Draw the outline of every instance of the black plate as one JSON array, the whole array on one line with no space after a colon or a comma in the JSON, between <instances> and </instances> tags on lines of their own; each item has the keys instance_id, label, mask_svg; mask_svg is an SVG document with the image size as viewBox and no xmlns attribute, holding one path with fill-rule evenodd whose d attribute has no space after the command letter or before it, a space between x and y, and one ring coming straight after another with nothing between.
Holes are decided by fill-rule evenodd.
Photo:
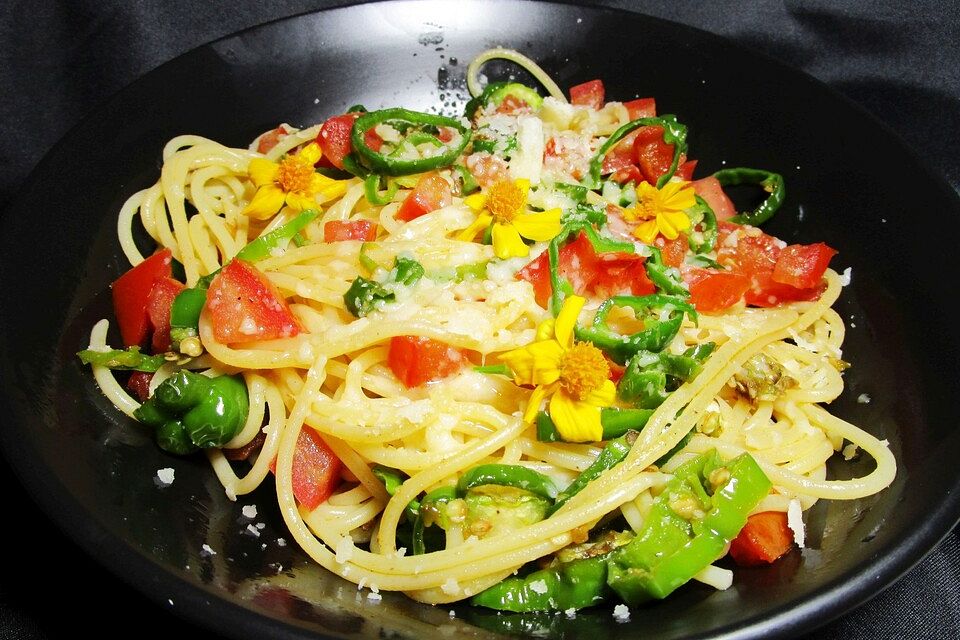
<instances>
[{"instance_id":1,"label":"black plate","mask_svg":"<svg viewBox=\"0 0 960 640\"><path fill-rule=\"evenodd\" d=\"M875 119L811 78L698 30L626 12L519 2L465 4L430 2L356 6L280 21L207 45L165 65L126 89L72 131L45 159L3 218L2 324L4 449L12 465L48 514L92 555L159 603L175 602L174 611L199 624L236 637L399 634L411 637L485 637L489 631L620 637L756 637L805 631L868 599L915 564L960 517L960 474L954 460L960 444L954 400L960 393L954 369L960 347L948 313L950 288L939 275L958 271L956 254L932 249L929 231L960 215L960 202L948 185ZM581 613L577 618L500 616L458 605L453 619L445 609L418 605L398 594L386 594L379 605L357 598L355 587L311 566L297 548L276 541L286 535L270 485L232 504L203 460L164 457L133 423L110 407L74 356L95 320L109 315L108 284L127 267L115 239L116 211L127 196L157 180L161 146L175 134L198 133L231 145L244 145L255 135L281 121L307 125L352 105L456 108L463 98L462 74L472 55L494 43L519 48L541 62L562 87L602 76L610 99L655 95L661 112L673 112L691 128L690 145L704 175L726 164L768 167L786 175L789 202L768 229L788 241L825 241L841 250L834 267L852 267L852 281L836 307L850 324L844 355L856 365L846 375L847 391L830 409L889 441L900 465L896 483L878 496L853 502L822 502L808 516L811 547L763 570L738 570L733 589L718 594L692 584L664 602L634 609L631 623L616 624L607 609ZM832 464L837 477L867 473L870 461ZM176 482L163 490L153 483L157 468L174 467ZM241 506L257 504L257 518L243 519ZM486 74L499 78L512 70L492 64ZM914 176L909 188L900 187L904 175ZM246 527L259 522L258 537Z\"/></svg>"}]
</instances>

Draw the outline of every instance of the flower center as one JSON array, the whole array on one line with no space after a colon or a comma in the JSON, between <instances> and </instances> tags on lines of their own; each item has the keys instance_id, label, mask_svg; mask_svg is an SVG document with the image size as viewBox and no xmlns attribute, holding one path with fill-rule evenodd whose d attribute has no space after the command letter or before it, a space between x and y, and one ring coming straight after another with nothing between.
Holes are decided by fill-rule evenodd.
<instances>
[{"instance_id":1,"label":"flower center","mask_svg":"<svg viewBox=\"0 0 960 640\"><path fill-rule=\"evenodd\" d=\"M643 194L639 197L635 206L626 210L628 218L632 221L638 220L643 221L653 219L657 217L657 204L655 198Z\"/></svg>"},{"instance_id":2,"label":"flower center","mask_svg":"<svg viewBox=\"0 0 960 640\"><path fill-rule=\"evenodd\" d=\"M567 393L579 400L585 399L588 395L601 387L605 380L609 378L610 371L609 366L601 351L596 347L589 343L580 342L573 345L569 350L565 352L560 361L560 384Z\"/></svg>"},{"instance_id":3,"label":"flower center","mask_svg":"<svg viewBox=\"0 0 960 640\"><path fill-rule=\"evenodd\" d=\"M498 222L505 223L512 221L524 204L524 191L513 182L504 180L496 183L491 187L488 193L487 207L491 214Z\"/></svg>"},{"instance_id":4,"label":"flower center","mask_svg":"<svg viewBox=\"0 0 960 640\"><path fill-rule=\"evenodd\" d=\"M314 168L309 162L296 156L287 156L280 164L277 174L276 181L281 188L286 192L304 192L308 190L314 173Z\"/></svg>"}]
</instances>

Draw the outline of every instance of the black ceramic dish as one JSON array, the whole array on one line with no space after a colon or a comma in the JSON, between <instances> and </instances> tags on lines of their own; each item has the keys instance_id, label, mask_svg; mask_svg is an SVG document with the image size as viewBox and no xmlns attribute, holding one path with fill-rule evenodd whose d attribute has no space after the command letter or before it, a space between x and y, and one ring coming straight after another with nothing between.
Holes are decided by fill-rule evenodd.
<instances>
[{"instance_id":1,"label":"black ceramic dish","mask_svg":"<svg viewBox=\"0 0 960 640\"><path fill-rule=\"evenodd\" d=\"M4 450L21 478L49 515L90 553L159 603L176 602L176 611L198 624L235 637L378 636L382 631L412 637L485 637L495 631L619 637L758 637L806 631L867 599L909 569L960 517L960 476L952 457L960 448L953 401L960 389L952 370L960 349L946 313L950 292L940 275L958 270L956 255L929 249L929 230L960 211L960 202L949 186L876 121L817 81L697 30L624 12L519 2L453 4L435 2L367 5L303 16L259 27L196 50L162 67L123 91L70 133L39 167L3 219L2 323ZM787 177L788 201L768 230L791 242L825 241L841 250L834 267L852 267L852 279L837 307L849 324L844 356L856 365L846 375L847 391L830 409L889 441L900 465L896 483L878 496L854 502L823 502L808 514L809 547L767 569L738 570L733 588L720 594L692 584L664 602L635 609L630 624L617 624L607 609L581 612L574 621L562 616L497 616L459 604L452 619L446 609L422 606L392 593L377 605L357 598L354 587L309 565L297 548L277 543L285 534L270 486L231 504L202 458L171 459L106 402L75 357L94 321L110 314L108 284L127 267L114 236L116 211L127 196L157 180L160 149L171 136L190 132L238 146L281 121L307 125L352 105L455 108L463 98L462 74L472 55L494 43L519 48L541 62L562 87L601 76L611 99L655 95L661 112L673 112L690 127L692 155L700 160L700 176L726 165L753 165L777 170ZM869 460L832 465L838 478L869 472ZM177 470L173 486L158 489L152 477L164 466ZM491 63L485 73L497 79L513 70ZM258 506L254 521L242 517L242 505ZM904 175L914 176L910 189L895 187ZM53 218L57 251L49 251ZM864 392L873 399L868 405L855 400ZM246 525L265 523L255 536Z\"/></svg>"}]
</instances>

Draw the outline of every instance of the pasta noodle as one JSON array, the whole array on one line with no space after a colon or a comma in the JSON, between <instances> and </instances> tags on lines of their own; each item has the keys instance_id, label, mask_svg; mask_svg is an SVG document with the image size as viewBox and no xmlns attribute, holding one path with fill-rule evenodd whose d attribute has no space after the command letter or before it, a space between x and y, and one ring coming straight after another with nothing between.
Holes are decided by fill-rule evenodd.
<instances>
[{"instance_id":1,"label":"pasta noodle","mask_svg":"<svg viewBox=\"0 0 960 640\"><path fill-rule=\"evenodd\" d=\"M399 590L424 603L447 603L473 596L535 561L585 539L585 533L618 517L633 531L640 531L658 496L681 465L713 449L726 461L748 452L774 486L753 511L787 511L794 500L805 510L822 498L849 500L874 494L892 483L897 465L885 443L823 409L842 393L843 320L831 307L843 289L838 275L827 268L819 295L760 307L737 302L715 313L686 314L663 352L680 357L708 341L716 346L694 377L673 388L653 410L622 462L602 471L547 518L487 534L456 525L445 528L445 546L417 555L400 543L408 505L433 490L454 485L471 468L490 463L522 466L565 488L602 456L604 441L544 441L524 410L539 399L535 387L476 367L500 365L551 330L560 335L561 317L554 322L530 282L516 272L548 251L548 239L530 231L525 255L505 254L497 235L494 185L526 180L530 217L576 208L566 192L549 185L589 179L588 157L633 119L624 104L571 105L545 72L520 53L498 49L482 53L468 68L468 87L476 97L484 91L477 74L486 61L499 57L527 68L551 95L537 111L521 101L516 113L480 106L487 128L512 131L518 145L507 163L495 139L491 152L477 152L465 162L480 183L487 204L477 209L462 192L408 220L402 208L420 192L422 179L387 178L395 189L383 204L371 203L364 178L340 176L309 195L320 214L299 231L300 245L274 247L255 264L288 306L300 330L293 336L226 342L218 338L217 316L209 300L199 319L198 337L206 354L186 365L213 375L242 373L250 406L240 429L222 446L205 450L213 469L231 500L263 484L275 459L277 496L285 524L301 548L328 571L375 589ZM240 150L195 135L178 136L165 147L158 184L132 195L118 213L118 237L132 266L145 262L132 233L136 224L183 266L185 285L192 288L235 258L254 239L267 237L295 219L302 209L289 198L268 218L252 215L250 205L260 196L254 162L281 163L324 135L320 125L300 130L285 124ZM294 462L302 430L312 429L342 464L342 482L333 494L311 510L298 501ZM407 385L396 373L391 341L407 336L435 341L452 350L461 365L427 384ZM640 186L589 190L584 205L609 213L601 240L627 242L650 261L649 244L615 228L630 217L624 199L643 204ZM391 300L356 318L347 294L358 278L388 279L402 258L416 260L426 275L413 284L389 288ZM828 479L826 460L850 443L875 459L877 468L861 479ZM119 410L133 418L140 405L102 364L92 365L97 384ZM777 369L789 383L754 398L743 373L753 362ZM364 223L379 230L374 241L323 239L330 223ZM641 327L626 307L613 307L608 324L626 336ZM692 577L720 589L730 585L732 572L709 564ZM223 451L239 449L263 439L242 477ZM493 242L484 243L469 231L484 211L492 211ZM375 471L379 466L399 470L407 478L391 494ZM604 297L588 295L578 325L591 326ZM107 352L107 320L92 328L89 349ZM448 192L462 188L453 171L437 175ZM389 145L398 127L380 122L375 133ZM173 364L154 379L153 389L180 366ZM675 176L659 189L690 184ZM457 275L479 265L479 278Z\"/></svg>"}]
</instances>

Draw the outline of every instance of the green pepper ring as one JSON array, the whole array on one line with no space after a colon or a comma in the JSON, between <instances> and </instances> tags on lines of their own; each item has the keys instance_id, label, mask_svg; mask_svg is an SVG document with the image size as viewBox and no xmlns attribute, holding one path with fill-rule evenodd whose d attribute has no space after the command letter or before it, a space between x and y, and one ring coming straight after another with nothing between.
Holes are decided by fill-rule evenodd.
<instances>
[{"instance_id":1,"label":"green pepper ring","mask_svg":"<svg viewBox=\"0 0 960 640\"><path fill-rule=\"evenodd\" d=\"M351 140L353 148L372 171L385 175L396 176L415 174L451 165L460 155L471 139L470 130L457 120L444 116L413 111L401 108L391 108L367 113L356 119L351 130ZM378 124L393 120L398 120L418 124L450 127L456 129L461 135L461 141L454 147L447 145L448 151L436 156L411 160L394 159L374 150L365 143L364 134L370 129Z\"/></svg>"}]
</instances>

